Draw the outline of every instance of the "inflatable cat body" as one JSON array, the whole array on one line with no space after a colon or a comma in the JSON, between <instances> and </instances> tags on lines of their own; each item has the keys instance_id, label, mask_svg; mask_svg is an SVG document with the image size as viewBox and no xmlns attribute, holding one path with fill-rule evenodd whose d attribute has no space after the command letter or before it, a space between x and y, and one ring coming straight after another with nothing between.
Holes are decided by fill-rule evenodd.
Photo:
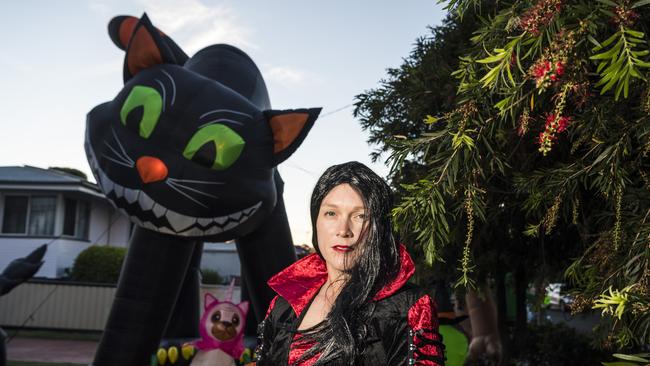
<instances>
[{"instance_id":1,"label":"inflatable cat body","mask_svg":"<svg viewBox=\"0 0 650 366\"><path fill-rule=\"evenodd\" d=\"M145 14L141 19L125 16L116 17L109 23L109 33L114 43L126 52L123 71L124 87L112 101L97 106L88 114L85 146L87 157L95 178L110 201L136 225L106 328L95 359L95 365L143 365L163 337L197 337L199 269L203 240L222 241L235 239L241 260L244 292L249 294L255 315L261 320L273 294L266 284L266 279L296 260L282 198L283 183L275 167L293 153L303 141L321 109L272 110L263 78L252 60L243 51L228 45L211 45L190 58L167 36L152 25Z\"/></svg>"}]
</instances>

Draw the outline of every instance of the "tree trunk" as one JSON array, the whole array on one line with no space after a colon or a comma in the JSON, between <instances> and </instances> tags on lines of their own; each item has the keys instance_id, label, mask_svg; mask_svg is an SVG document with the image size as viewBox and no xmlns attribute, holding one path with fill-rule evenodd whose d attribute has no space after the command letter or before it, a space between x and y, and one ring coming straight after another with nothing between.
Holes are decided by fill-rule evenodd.
<instances>
[{"instance_id":1,"label":"tree trunk","mask_svg":"<svg viewBox=\"0 0 650 366\"><path fill-rule=\"evenodd\" d=\"M506 275L504 266L499 264L496 270L496 275L497 307L497 323L502 346L502 362L499 364L504 364L508 362L510 351L510 344L507 314L507 300L505 279Z\"/></svg>"},{"instance_id":2,"label":"tree trunk","mask_svg":"<svg viewBox=\"0 0 650 366\"><path fill-rule=\"evenodd\" d=\"M485 356L498 362L500 361L502 353L502 348L497 323L497 312L492 293L486 285L482 285L483 297L474 290L468 289L466 295L467 307L473 331L472 338L469 347L468 357L470 361L475 361Z\"/></svg>"}]
</instances>

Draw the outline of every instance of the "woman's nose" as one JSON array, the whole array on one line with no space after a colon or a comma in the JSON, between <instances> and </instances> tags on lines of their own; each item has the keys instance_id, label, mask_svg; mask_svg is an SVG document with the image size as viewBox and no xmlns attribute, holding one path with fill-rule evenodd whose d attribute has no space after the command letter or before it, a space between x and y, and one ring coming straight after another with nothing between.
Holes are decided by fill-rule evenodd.
<instances>
[{"instance_id":1,"label":"woman's nose","mask_svg":"<svg viewBox=\"0 0 650 366\"><path fill-rule=\"evenodd\" d=\"M339 237L347 238L353 236L353 233L351 229L349 220L347 219L343 219L339 224L337 235Z\"/></svg>"}]
</instances>

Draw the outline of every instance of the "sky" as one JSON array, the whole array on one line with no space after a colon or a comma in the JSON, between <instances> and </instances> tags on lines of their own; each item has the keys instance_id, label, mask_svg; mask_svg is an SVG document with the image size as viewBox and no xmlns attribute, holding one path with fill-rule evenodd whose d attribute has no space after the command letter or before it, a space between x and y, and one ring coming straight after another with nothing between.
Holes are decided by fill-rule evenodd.
<instances>
[{"instance_id":1,"label":"sky","mask_svg":"<svg viewBox=\"0 0 650 366\"><path fill-rule=\"evenodd\" d=\"M154 24L172 38L190 56L202 48L215 43L230 43L247 52L262 70L274 109L323 107L321 115L300 148L278 168L285 182L284 199L295 244L310 243L309 197L318 177L330 165L356 160L366 164L384 178L388 173L384 160L372 164L369 155L374 148L366 143L368 137L352 114L355 95L378 86L388 67L398 67L411 50L416 39L430 33L427 27L441 24L445 13L436 0L364 0L290 1L144 0L121 1L77 0L22 0L0 2L0 166L27 165L40 167L61 166L76 168L84 172L93 180L83 148L86 113L94 106L113 99L122 87L122 66L124 53L113 45L105 31L109 20L116 15L140 15L146 11Z\"/></svg>"}]
</instances>

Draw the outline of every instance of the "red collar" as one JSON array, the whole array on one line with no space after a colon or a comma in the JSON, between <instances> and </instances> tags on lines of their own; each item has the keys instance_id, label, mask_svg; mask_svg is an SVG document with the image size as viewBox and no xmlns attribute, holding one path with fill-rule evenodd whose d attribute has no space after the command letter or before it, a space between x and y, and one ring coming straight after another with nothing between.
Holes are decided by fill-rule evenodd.
<instances>
[{"instance_id":1,"label":"red collar","mask_svg":"<svg viewBox=\"0 0 650 366\"><path fill-rule=\"evenodd\" d=\"M297 315L301 314L304 308L316 294L327 279L327 272L325 262L318 254L314 253L305 257L291 265L271 278L267 283L276 293L288 301ZM414 264L404 245L400 245L399 252L401 264L399 273L395 279L380 290L372 300L377 301L387 297L393 294L403 286L413 274L415 270Z\"/></svg>"}]
</instances>

